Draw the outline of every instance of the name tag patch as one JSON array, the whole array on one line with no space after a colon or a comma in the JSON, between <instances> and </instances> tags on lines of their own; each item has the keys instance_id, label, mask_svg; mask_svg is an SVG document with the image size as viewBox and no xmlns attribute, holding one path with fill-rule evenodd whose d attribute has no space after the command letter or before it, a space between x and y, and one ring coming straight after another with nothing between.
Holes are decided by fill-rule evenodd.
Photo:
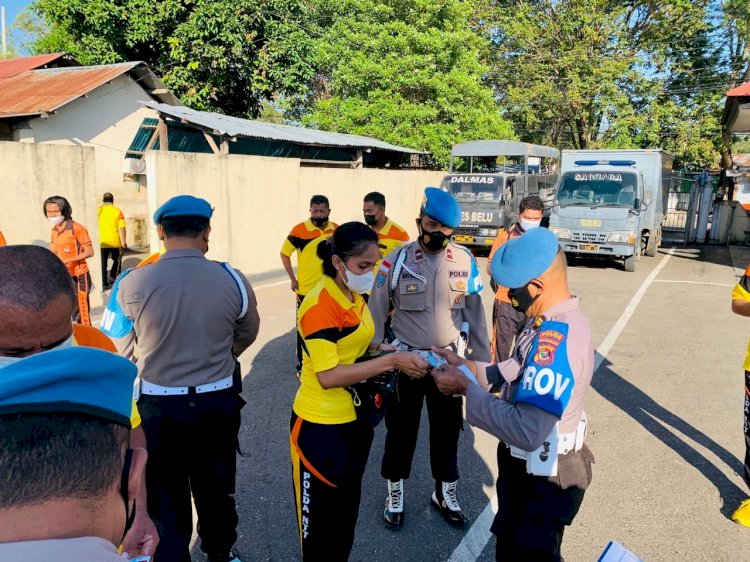
<instances>
[{"instance_id":1,"label":"name tag patch","mask_svg":"<svg viewBox=\"0 0 750 562\"><path fill-rule=\"evenodd\" d=\"M575 381L568 359L566 342L568 331L568 323L544 320L528 354L515 398L516 402L531 404L543 410L561 418L566 407L571 397Z\"/></svg>"}]
</instances>

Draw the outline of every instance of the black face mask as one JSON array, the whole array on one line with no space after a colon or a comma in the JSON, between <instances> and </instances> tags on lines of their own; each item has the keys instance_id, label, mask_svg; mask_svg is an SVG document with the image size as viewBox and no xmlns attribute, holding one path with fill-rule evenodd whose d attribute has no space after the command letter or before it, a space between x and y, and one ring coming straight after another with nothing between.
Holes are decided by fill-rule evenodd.
<instances>
[{"instance_id":1,"label":"black face mask","mask_svg":"<svg viewBox=\"0 0 750 562\"><path fill-rule=\"evenodd\" d=\"M519 288L513 289L509 289L508 293L509 299L510 297L512 307L519 312L526 313L527 311L537 299L542 295L540 291L536 296L532 297L529 290L529 286L534 282L530 282Z\"/></svg>"},{"instance_id":2,"label":"black face mask","mask_svg":"<svg viewBox=\"0 0 750 562\"><path fill-rule=\"evenodd\" d=\"M321 228L326 225L328 221L328 217L311 217L311 222L317 227Z\"/></svg>"},{"instance_id":3,"label":"black face mask","mask_svg":"<svg viewBox=\"0 0 750 562\"><path fill-rule=\"evenodd\" d=\"M136 506L134 500L132 512L129 507L129 495L128 491L129 475L132 463L133 449L126 449L125 457L120 486L120 493L123 499L125 505L126 519L125 529L124 529L122 542L133 524L136 513Z\"/></svg>"},{"instance_id":4,"label":"black face mask","mask_svg":"<svg viewBox=\"0 0 750 562\"><path fill-rule=\"evenodd\" d=\"M378 221L377 217L374 215L364 215L364 219L366 224L370 226L375 226Z\"/></svg>"},{"instance_id":5,"label":"black face mask","mask_svg":"<svg viewBox=\"0 0 750 562\"><path fill-rule=\"evenodd\" d=\"M433 232L422 230L420 237L420 241L426 249L432 252L438 252L443 250L448 244L450 240L450 236L447 236L438 230Z\"/></svg>"}]
</instances>

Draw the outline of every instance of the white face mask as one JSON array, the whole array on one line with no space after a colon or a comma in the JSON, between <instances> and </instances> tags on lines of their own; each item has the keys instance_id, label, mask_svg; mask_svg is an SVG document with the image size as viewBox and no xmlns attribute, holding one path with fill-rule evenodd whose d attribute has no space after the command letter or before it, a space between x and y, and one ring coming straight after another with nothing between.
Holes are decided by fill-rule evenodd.
<instances>
[{"instance_id":1,"label":"white face mask","mask_svg":"<svg viewBox=\"0 0 750 562\"><path fill-rule=\"evenodd\" d=\"M541 219L540 221L530 221L525 219L521 219L520 222L520 226L524 229L522 230L526 231L539 227L541 223Z\"/></svg>"},{"instance_id":2,"label":"white face mask","mask_svg":"<svg viewBox=\"0 0 750 562\"><path fill-rule=\"evenodd\" d=\"M360 294L364 294L368 292L372 289L373 281L373 276L371 272L369 272L362 274L354 274L344 265L346 272L347 279L345 283L352 292Z\"/></svg>"},{"instance_id":3,"label":"white face mask","mask_svg":"<svg viewBox=\"0 0 750 562\"><path fill-rule=\"evenodd\" d=\"M28 357L20 357L0 356L0 369L11 365L23 360ZM72 335L61 343L53 348L47 350L45 351L59 350L72 347L73 345L73 335Z\"/></svg>"},{"instance_id":4,"label":"white face mask","mask_svg":"<svg viewBox=\"0 0 750 562\"><path fill-rule=\"evenodd\" d=\"M60 215L59 216L47 217L50 222L54 225L58 224L64 220L64 216Z\"/></svg>"}]
</instances>

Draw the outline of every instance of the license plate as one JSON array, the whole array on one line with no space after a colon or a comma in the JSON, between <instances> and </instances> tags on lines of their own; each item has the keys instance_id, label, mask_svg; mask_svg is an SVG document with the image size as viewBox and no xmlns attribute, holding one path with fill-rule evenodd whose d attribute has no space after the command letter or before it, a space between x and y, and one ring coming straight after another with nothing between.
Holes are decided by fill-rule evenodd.
<instances>
[{"instance_id":1,"label":"license plate","mask_svg":"<svg viewBox=\"0 0 750 562\"><path fill-rule=\"evenodd\" d=\"M580 223L582 227L600 227L602 223L600 219L582 219L581 218Z\"/></svg>"},{"instance_id":2,"label":"license plate","mask_svg":"<svg viewBox=\"0 0 750 562\"><path fill-rule=\"evenodd\" d=\"M599 249L599 245L591 244L581 244L580 247L582 250L591 251L598 251Z\"/></svg>"},{"instance_id":3,"label":"license plate","mask_svg":"<svg viewBox=\"0 0 750 562\"><path fill-rule=\"evenodd\" d=\"M473 236L463 235L456 235L455 237L455 241L457 242L472 243L474 242L474 238Z\"/></svg>"}]
</instances>

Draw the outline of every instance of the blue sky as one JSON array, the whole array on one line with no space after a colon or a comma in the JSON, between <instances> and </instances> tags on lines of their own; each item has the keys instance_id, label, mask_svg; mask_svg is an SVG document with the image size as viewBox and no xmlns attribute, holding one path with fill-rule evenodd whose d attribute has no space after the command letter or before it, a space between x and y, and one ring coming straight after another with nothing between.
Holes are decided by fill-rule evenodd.
<instances>
[{"instance_id":1,"label":"blue sky","mask_svg":"<svg viewBox=\"0 0 750 562\"><path fill-rule=\"evenodd\" d=\"M6 15L7 25L10 25L21 10L27 6L32 3L31 0L0 0L0 6L6 6Z\"/></svg>"}]
</instances>

